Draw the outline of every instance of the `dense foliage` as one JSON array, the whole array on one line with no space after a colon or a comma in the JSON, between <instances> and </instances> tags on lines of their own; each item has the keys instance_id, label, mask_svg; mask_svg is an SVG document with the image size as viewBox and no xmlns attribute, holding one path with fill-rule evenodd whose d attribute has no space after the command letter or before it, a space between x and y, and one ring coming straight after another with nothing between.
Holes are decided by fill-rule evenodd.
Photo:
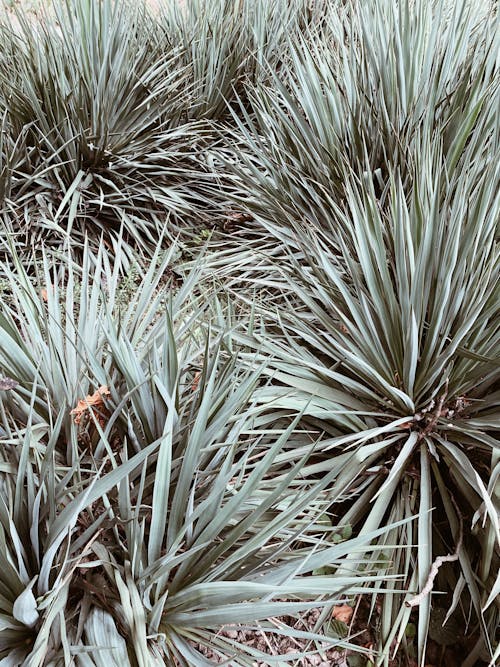
<instances>
[{"instance_id":1,"label":"dense foliage","mask_svg":"<svg viewBox=\"0 0 500 667\"><path fill-rule=\"evenodd\" d=\"M331 646L363 666L426 665L430 643L458 645L464 667L493 664L499 659L500 529L500 353L499 284L500 142L499 13L495 0L282 0L194 0L148 4L106 0L66 0L40 12L12 11L2 13L0 70L0 666L116 666L300 664ZM364 604L376 647L356 640L357 623L332 622L337 604ZM225 631L229 625L261 631L271 650L261 651ZM271 641L290 636L296 652L279 656ZM299 623L312 608L320 611L314 627Z\"/></svg>"}]
</instances>

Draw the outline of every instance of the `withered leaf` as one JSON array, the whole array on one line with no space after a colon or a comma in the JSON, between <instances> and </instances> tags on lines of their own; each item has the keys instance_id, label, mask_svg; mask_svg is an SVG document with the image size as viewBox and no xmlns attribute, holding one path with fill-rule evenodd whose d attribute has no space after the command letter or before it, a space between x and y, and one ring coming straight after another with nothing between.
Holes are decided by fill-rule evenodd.
<instances>
[{"instance_id":1,"label":"withered leaf","mask_svg":"<svg viewBox=\"0 0 500 667\"><path fill-rule=\"evenodd\" d=\"M348 605L339 605L334 607L332 615L334 619L340 621L344 623L349 623L352 617L353 613L353 608Z\"/></svg>"},{"instance_id":2,"label":"withered leaf","mask_svg":"<svg viewBox=\"0 0 500 667\"><path fill-rule=\"evenodd\" d=\"M111 395L107 385L102 385L92 395L87 395L85 399L80 399L76 407L72 409L70 414L74 416L74 423L78 425L81 421L83 415L90 411L96 410L99 411L105 411L105 405L103 399L103 397ZM103 414L93 413L98 420L101 426L104 426L105 422L102 415Z\"/></svg>"}]
</instances>

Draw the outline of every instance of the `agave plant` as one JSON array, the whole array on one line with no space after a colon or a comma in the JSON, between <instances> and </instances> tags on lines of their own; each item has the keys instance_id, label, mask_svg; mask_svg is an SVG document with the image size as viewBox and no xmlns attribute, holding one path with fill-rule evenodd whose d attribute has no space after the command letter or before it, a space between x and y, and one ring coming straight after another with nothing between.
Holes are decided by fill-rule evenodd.
<instances>
[{"instance_id":1,"label":"agave plant","mask_svg":"<svg viewBox=\"0 0 500 667\"><path fill-rule=\"evenodd\" d=\"M418 607L418 663L423 665L432 609L445 605L449 616L458 608L475 618L472 627L482 636L466 664L473 665L481 648L493 656L499 611L497 606L499 553L498 490L500 451L496 437L499 425L498 314L498 164L491 163L486 171L452 175L444 187L440 149L432 149L419 166L409 196L399 175L392 176L387 209L381 208L373 179L359 181L352 177L346 190L349 212L337 211L339 222L337 235L310 234L278 269L290 290L281 309L264 313L265 333L252 336L259 354L272 357L269 369L276 386L267 387L267 398L275 406L300 406L302 400L310 420L328 436L317 446L315 465L309 471L316 476L342 460L343 471L331 488L344 493L344 503L337 504L340 515L361 535L386 523L419 513L418 526L399 529L381 537L388 570L405 574L407 594L395 593L384 598L381 620L381 660L387 665L394 639L399 646L412 612ZM433 579L433 561L448 555L453 565ZM339 572L355 570L346 562ZM401 544L401 551L387 546ZM440 600L437 590L447 593Z\"/></svg>"}]
</instances>

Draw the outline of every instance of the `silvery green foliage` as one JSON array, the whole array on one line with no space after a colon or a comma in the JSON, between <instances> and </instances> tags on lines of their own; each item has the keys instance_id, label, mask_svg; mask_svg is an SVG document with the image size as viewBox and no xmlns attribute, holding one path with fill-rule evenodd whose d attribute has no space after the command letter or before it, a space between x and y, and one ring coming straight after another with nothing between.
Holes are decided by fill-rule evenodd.
<instances>
[{"instance_id":1,"label":"silvery green foliage","mask_svg":"<svg viewBox=\"0 0 500 667\"><path fill-rule=\"evenodd\" d=\"M272 659L218 632L226 624L241 623L272 634L287 633L309 646L334 639L327 618L340 594L377 596L378 665L388 665L393 649L416 650L420 667L424 666L429 627L444 609L478 640L463 663L469 667L480 657L497 661L499 510L498 276L499 161L498 11L494 3L410 0L349 2L191 0L183 11L170 2L154 15L141 5L74 0L36 24L21 14L12 25L3 22L0 61L0 230L0 660L2 665L132 665L206 665L201 645L237 666ZM275 629L270 617L298 617L314 606L323 608L315 630ZM237 221L235 232L210 238L209 226L226 219ZM418 626L413 648L405 634L409 620ZM430 581L436 558L451 557ZM171 243L179 228L187 230L182 242Z\"/></svg>"},{"instance_id":2,"label":"silvery green foliage","mask_svg":"<svg viewBox=\"0 0 500 667\"><path fill-rule=\"evenodd\" d=\"M302 467L315 446L310 441L302 458L282 475L276 461L295 441L300 414L279 424L257 398L261 384L267 384L263 363L249 369L230 333L210 334L207 325L222 329L223 317L217 293L197 292L201 266L182 274L182 285L174 287L168 268L177 250L164 251L159 245L148 267L124 302L120 295L129 270L128 254L117 245L112 260L103 245L97 255L87 248L78 265L70 251L57 257L57 269L52 270L54 256L45 253L37 272L31 276L16 256L1 268L12 292L12 302L0 306L3 343L0 355L1 371L18 383L0 392L2 431L0 506L0 600L3 610L0 657L33 667L76 654L81 665L126 664L201 664L200 645L214 646L221 657L242 650L241 665L248 663L249 653L229 638L214 637L219 628L234 621L251 625L272 616L294 615L337 600L345 586L360 593L367 577L310 578L311 572L341 560L384 530L350 541L332 542L332 526L317 530L313 519L324 514L331 502L324 489L340 472L334 469L316 485L295 485ZM73 407L82 400L84 404L76 418Z\"/></svg>"}]
</instances>

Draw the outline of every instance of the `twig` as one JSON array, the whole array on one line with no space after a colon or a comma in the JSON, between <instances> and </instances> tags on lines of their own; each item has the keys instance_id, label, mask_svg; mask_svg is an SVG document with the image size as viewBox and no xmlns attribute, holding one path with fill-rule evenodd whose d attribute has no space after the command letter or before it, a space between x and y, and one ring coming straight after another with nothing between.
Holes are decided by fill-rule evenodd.
<instances>
[{"instance_id":1,"label":"twig","mask_svg":"<svg viewBox=\"0 0 500 667\"><path fill-rule=\"evenodd\" d=\"M444 403L447 397L448 391L449 380L447 378L446 380L443 394L440 398L436 409L432 415L429 421L425 427L420 433L418 437L419 441L423 439L433 431L439 419L442 415Z\"/></svg>"},{"instance_id":2,"label":"twig","mask_svg":"<svg viewBox=\"0 0 500 667\"><path fill-rule=\"evenodd\" d=\"M433 584L439 569L444 562L452 562L458 560L463 537L463 524L461 515L455 502L452 496L452 500L459 517L460 523L460 530L458 542L457 542L455 551L452 555L441 556L437 557L432 564L430 570L426 583L420 593L405 603L406 607L414 607L420 605L421 601L433 590Z\"/></svg>"},{"instance_id":3,"label":"twig","mask_svg":"<svg viewBox=\"0 0 500 667\"><path fill-rule=\"evenodd\" d=\"M259 625L259 628L258 633L262 635L263 638L271 652L271 655L275 656L276 652L272 646L267 635Z\"/></svg>"}]
</instances>

